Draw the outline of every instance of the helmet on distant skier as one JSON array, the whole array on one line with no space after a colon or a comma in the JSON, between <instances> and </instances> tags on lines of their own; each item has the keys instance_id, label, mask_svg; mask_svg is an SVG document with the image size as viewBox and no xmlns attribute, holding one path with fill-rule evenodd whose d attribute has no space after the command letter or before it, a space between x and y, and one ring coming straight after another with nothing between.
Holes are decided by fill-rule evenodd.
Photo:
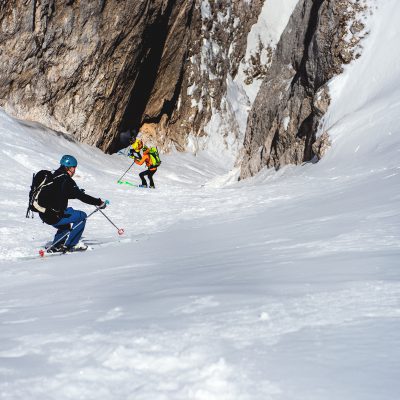
<instances>
[{"instance_id":1,"label":"helmet on distant skier","mask_svg":"<svg viewBox=\"0 0 400 400\"><path fill-rule=\"evenodd\" d=\"M60 161L60 165L66 167L76 167L78 163L76 158L74 156L68 155L63 155Z\"/></svg>"},{"instance_id":2,"label":"helmet on distant skier","mask_svg":"<svg viewBox=\"0 0 400 400\"><path fill-rule=\"evenodd\" d=\"M143 145L143 143L141 139L137 139L133 142L132 147L134 150L134 151L138 152L142 149Z\"/></svg>"}]
</instances>

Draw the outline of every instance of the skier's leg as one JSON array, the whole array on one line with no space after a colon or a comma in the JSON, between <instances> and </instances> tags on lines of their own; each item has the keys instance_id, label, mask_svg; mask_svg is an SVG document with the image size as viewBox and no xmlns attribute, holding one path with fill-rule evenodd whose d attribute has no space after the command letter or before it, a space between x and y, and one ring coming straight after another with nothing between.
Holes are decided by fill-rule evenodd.
<instances>
[{"instance_id":1,"label":"skier's leg","mask_svg":"<svg viewBox=\"0 0 400 400\"><path fill-rule=\"evenodd\" d=\"M70 234L65 244L68 248L75 246L79 241L83 233L85 227L87 214L85 212L78 210L74 210L71 208L72 212L73 213L69 212L71 215L70 219L70 223L72 223L72 229Z\"/></svg>"},{"instance_id":2,"label":"skier's leg","mask_svg":"<svg viewBox=\"0 0 400 400\"><path fill-rule=\"evenodd\" d=\"M71 247L78 243L82 235L85 226L87 214L83 212L78 210L74 210L72 207L68 207L65 211L62 219L57 223L52 226L59 229L68 225L72 224L72 229L70 229L70 234L65 242L65 246ZM59 240L63 235L56 233L57 240ZM64 230L64 235L68 232ZM56 243L55 239L52 243Z\"/></svg>"},{"instance_id":3,"label":"skier's leg","mask_svg":"<svg viewBox=\"0 0 400 400\"><path fill-rule=\"evenodd\" d=\"M147 171L143 171L140 173L139 174L140 180L141 178L142 185L147 187L147 182L144 177L145 177L146 174L147 176L148 171L146 170Z\"/></svg>"},{"instance_id":4,"label":"skier's leg","mask_svg":"<svg viewBox=\"0 0 400 400\"><path fill-rule=\"evenodd\" d=\"M149 183L150 181L150 186L151 188L155 188L154 182L153 180L153 176L157 170L156 169L154 170L148 170L149 174L148 172Z\"/></svg>"},{"instance_id":5,"label":"skier's leg","mask_svg":"<svg viewBox=\"0 0 400 400\"><path fill-rule=\"evenodd\" d=\"M52 225L58 229L54 237L53 242L53 243L57 243L57 246L59 246L65 243L67 237L66 237L62 240L59 242L59 240L63 237L70 231L71 227L72 226L68 223L69 224L60 224L60 222L54 225Z\"/></svg>"}]
</instances>

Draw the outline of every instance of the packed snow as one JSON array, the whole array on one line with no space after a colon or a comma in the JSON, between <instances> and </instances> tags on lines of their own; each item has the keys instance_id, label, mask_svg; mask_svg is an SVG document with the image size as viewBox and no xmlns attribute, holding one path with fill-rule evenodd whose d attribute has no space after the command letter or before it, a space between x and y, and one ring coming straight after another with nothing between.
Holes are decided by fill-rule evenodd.
<instances>
[{"instance_id":1,"label":"packed snow","mask_svg":"<svg viewBox=\"0 0 400 400\"><path fill-rule=\"evenodd\" d=\"M371 31L364 43L363 55L330 84L333 101L323 124L332 137L332 147L319 163L286 167L277 172L265 170L253 178L237 183L235 170L227 170L224 159L211 153L161 155L163 163L154 177L157 188L152 190L116 184L119 177L128 169L132 160L122 155L110 155L33 124L15 120L0 111L0 196L0 398L10 400L132 399L137 400L396 400L400 391L400 262L400 47L393 45L399 35L400 4L395 0L380 0L369 22ZM62 154L73 154L79 162L75 180L87 193L111 201L104 213L119 227L126 229L123 236L98 212L89 218L83 239L92 248L86 252L40 259L37 252L56 232L37 218L24 218L32 173L41 169L56 169ZM133 166L124 178L139 184L138 167ZM94 207L70 200L70 206L90 213Z\"/></svg>"}]
</instances>

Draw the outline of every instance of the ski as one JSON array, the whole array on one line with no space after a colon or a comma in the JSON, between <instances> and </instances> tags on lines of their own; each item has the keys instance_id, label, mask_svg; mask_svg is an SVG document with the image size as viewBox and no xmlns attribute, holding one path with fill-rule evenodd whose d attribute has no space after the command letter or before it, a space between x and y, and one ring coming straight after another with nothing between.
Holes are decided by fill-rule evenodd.
<instances>
[{"instance_id":1,"label":"ski","mask_svg":"<svg viewBox=\"0 0 400 400\"><path fill-rule=\"evenodd\" d=\"M123 185L123 184L134 187L144 189L151 189L148 187L144 187L140 185L134 184L128 181L119 181L116 183Z\"/></svg>"},{"instance_id":2,"label":"ski","mask_svg":"<svg viewBox=\"0 0 400 400\"><path fill-rule=\"evenodd\" d=\"M39 258L44 258L56 256L59 256L67 254L68 253L60 252L49 253L45 250L47 249L40 249L38 252Z\"/></svg>"},{"instance_id":3,"label":"ski","mask_svg":"<svg viewBox=\"0 0 400 400\"><path fill-rule=\"evenodd\" d=\"M123 181L119 180L118 182L117 180L117 183L122 185L123 184L130 186L132 186L136 187L137 185L132 183L128 181Z\"/></svg>"},{"instance_id":4,"label":"ski","mask_svg":"<svg viewBox=\"0 0 400 400\"><path fill-rule=\"evenodd\" d=\"M35 260L42 259L46 259L50 257L64 255L64 253L48 253L44 250L42 249L41 248L37 254L36 254L21 256L15 258L16 260L25 261ZM41 255L41 250L44 252L42 257Z\"/></svg>"},{"instance_id":5,"label":"ski","mask_svg":"<svg viewBox=\"0 0 400 400\"><path fill-rule=\"evenodd\" d=\"M39 250L39 257L43 258L51 256L61 255L65 255L69 254L76 253L84 252L88 250L92 250L93 249L89 246L85 247L87 248L77 248L69 251L61 252L48 252L46 248L42 249Z\"/></svg>"}]
</instances>

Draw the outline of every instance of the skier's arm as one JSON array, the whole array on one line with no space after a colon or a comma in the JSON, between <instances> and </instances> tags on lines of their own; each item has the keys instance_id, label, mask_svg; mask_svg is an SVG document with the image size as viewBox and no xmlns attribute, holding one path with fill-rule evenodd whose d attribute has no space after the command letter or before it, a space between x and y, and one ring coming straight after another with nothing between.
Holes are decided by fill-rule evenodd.
<instances>
[{"instance_id":1,"label":"skier's arm","mask_svg":"<svg viewBox=\"0 0 400 400\"><path fill-rule=\"evenodd\" d=\"M134 161L137 165L141 165L145 162L147 157L145 156L147 155L143 155L141 159L139 160L135 159L135 161Z\"/></svg>"},{"instance_id":2,"label":"skier's arm","mask_svg":"<svg viewBox=\"0 0 400 400\"><path fill-rule=\"evenodd\" d=\"M134 159L137 160L141 159L141 157L140 153L135 151L131 149L128 155L129 157Z\"/></svg>"},{"instance_id":3,"label":"skier's arm","mask_svg":"<svg viewBox=\"0 0 400 400\"><path fill-rule=\"evenodd\" d=\"M71 199L77 199L87 204L98 206L102 205L103 201L99 198L96 198L86 194L83 189L81 189L78 187L73 179L71 179L68 183L68 198Z\"/></svg>"},{"instance_id":4,"label":"skier's arm","mask_svg":"<svg viewBox=\"0 0 400 400\"><path fill-rule=\"evenodd\" d=\"M98 206L102 205L103 203L103 202L100 198L96 198L86 194L82 189L79 189L79 194L76 198L87 204Z\"/></svg>"}]
</instances>

